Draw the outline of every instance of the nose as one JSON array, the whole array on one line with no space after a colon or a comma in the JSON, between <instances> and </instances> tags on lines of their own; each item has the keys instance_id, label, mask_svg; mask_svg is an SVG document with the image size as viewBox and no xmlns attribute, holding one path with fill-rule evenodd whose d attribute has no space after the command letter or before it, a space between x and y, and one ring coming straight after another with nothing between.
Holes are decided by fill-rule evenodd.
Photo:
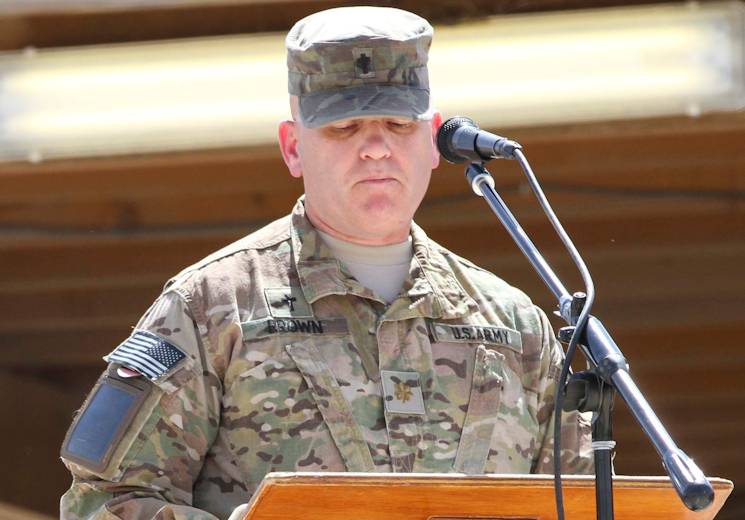
<instances>
[{"instance_id":1,"label":"nose","mask_svg":"<svg viewBox=\"0 0 745 520\"><path fill-rule=\"evenodd\" d=\"M359 152L362 159L366 159L379 160L388 158L391 154L390 144L383 125L376 121L365 125Z\"/></svg>"}]
</instances>

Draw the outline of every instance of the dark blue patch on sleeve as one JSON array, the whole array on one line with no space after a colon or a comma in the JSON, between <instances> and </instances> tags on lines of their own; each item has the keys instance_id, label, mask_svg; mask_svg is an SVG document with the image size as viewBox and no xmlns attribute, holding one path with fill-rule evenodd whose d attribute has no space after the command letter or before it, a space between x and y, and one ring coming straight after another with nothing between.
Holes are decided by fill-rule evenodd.
<instances>
[{"instance_id":1,"label":"dark blue patch on sleeve","mask_svg":"<svg viewBox=\"0 0 745 520\"><path fill-rule=\"evenodd\" d=\"M62 451L63 456L95 471L100 471L105 468L112 453L135 414L144 395L142 390L105 377L74 422L68 435Z\"/></svg>"}]
</instances>

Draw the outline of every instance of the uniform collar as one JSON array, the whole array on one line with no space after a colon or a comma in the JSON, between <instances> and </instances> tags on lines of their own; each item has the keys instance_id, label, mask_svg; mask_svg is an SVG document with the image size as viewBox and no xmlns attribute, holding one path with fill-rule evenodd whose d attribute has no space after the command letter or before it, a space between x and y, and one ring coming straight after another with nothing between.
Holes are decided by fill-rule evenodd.
<instances>
[{"instance_id":1,"label":"uniform collar","mask_svg":"<svg viewBox=\"0 0 745 520\"><path fill-rule=\"evenodd\" d=\"M403 291L407 297L394 300L386 311L383 319L397 320L418 317L441 319L459 318L476 311L478 307L475 301L463 289L438 246L432 242L418 225L412 223L411 233L414 251L409 274L404 283ZM300 197L293 210L291 217L291 245L301 287L307 301L311 304L325 296L351 294L370 299L381 301L371 290L361 285L344 270L308 219L305 212L304 197Z\"/></svg>"}]
</instances>

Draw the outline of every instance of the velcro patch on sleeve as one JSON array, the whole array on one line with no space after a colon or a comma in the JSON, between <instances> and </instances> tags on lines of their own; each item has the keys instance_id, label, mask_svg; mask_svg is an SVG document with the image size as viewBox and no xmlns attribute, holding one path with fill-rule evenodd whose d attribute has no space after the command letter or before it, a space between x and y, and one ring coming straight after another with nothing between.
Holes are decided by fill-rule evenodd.
<instances>
[{"instance_id":1,"label":"velcro patch on sleeve","mask_svg":"<svg viewBox=\"0 0 745 520\"><path fill-rule=\"evenodd\" d=\"M70 428L62 448L61 455L65 458L96 472L100 472L104 470L117 446L149 392L149 388L130 385L105 376L85 404Z\"/></svg>"},{"instance_id":2,"label":"velcro patch on sleeve","mask_svg":"<svg viewBox=\"0 0 745 520\"><path fill-rule=\"evenodd\" d=\"M140 373L144 375L153 381L158 381L171 372L186 358L186 354L178 347L159 336L143 330L135 330L132 335L123 342L112 352L103 359L109 362L115 362Z\"/></svg>"}]
</instances>

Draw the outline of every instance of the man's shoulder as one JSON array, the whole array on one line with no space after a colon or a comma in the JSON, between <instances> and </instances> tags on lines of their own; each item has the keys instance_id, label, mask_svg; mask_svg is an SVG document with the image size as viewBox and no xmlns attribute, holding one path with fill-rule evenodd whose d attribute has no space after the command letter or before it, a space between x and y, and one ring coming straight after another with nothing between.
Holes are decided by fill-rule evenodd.
<instances>
[{"instance_id":1,"label":"man's shoulder","mask_svg":"<svg viewBox=\"0 0 745 520\"><path fill-rule=\"evenodd\" d=\"M508 298L518 304L532 307L533 303L529 297L522 291L490 271L463 257L432 241L433 247L435 247L440 255L447 261L449 266L457 278L468 280L481 291L486 292L492 297L499 295L503 298Z\"/></svg>"},{"instance_id":2,"label":"man's shoulder","mask_svg":"<svg viewBox=\"0 0 745 520\"><path fill-rule=\"evenodd\" d=\"M521 333L524 354L535 353L541 349L544 326L544 313L525 292L509 283L493 273L469 260L458 255L441 246L435 244L441 256L445 258L452 272L463 289L476 303L480 313L487 323L499 323Z\"/></svg>"},{"instance_id":3,"label":"man's shoulder","mask_svg":"<svg viewBox=\"0 0 745 520\"><path fill-rule=\"evenodd\" d=\"M540 329L542 312L527 294L490 271L436 243L431 241L440 256L447 262L449 269L465 292L474 300L485 319L500 321L519 331L532 333Z\"/></svg>"},{"instance_id":4,"label":"man's shoulder","mask_svg":"<svg viewBox=\"0 0 745 520\"><path fill-rule=\"evenodd\" d=\"M180 286L191 285L216 277L225 278L234 275L241 276L246 270L251 268L249 258L252 252L275 248L290 239L291 216L287 215L228 245L216 251L182 270L165 284L165 289L174 289Z\"/></svg>"}]
</instances>

